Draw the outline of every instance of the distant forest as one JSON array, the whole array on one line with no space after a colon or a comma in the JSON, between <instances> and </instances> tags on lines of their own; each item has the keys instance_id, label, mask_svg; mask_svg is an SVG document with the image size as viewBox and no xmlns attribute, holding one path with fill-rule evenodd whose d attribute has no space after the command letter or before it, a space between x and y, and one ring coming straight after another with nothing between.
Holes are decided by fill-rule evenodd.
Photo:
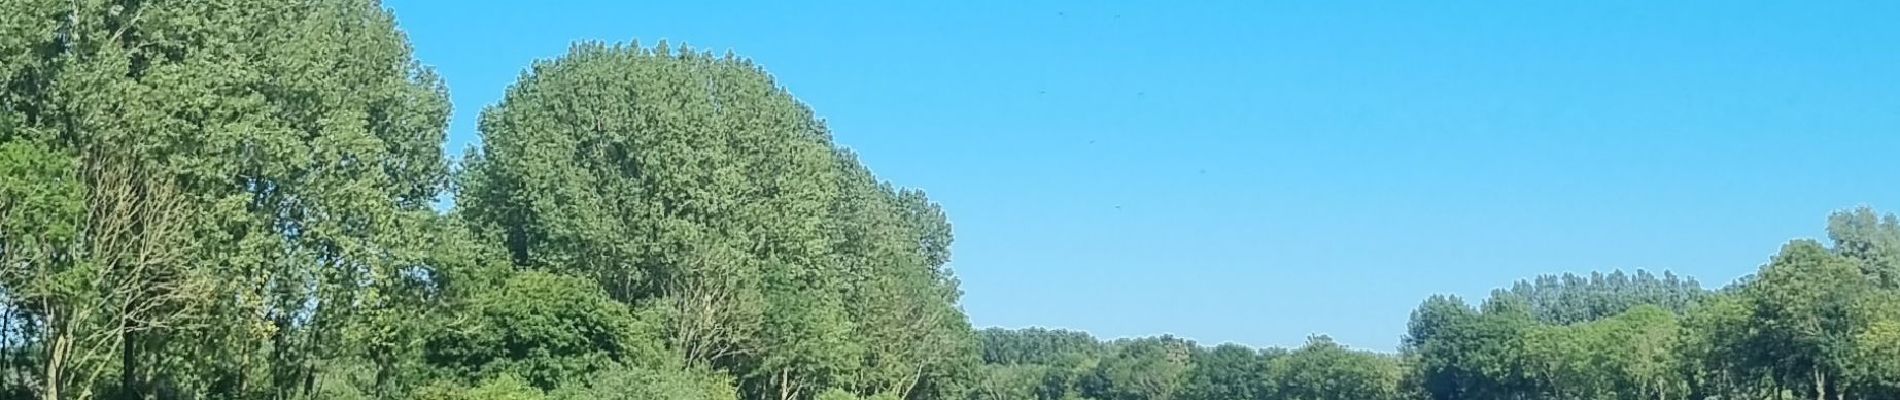
<instances>
[{"instance_id":1,"label":"distant forest","mask_svg":"<svg viewBox=\"0 0 1900 400\"><path fill-rule=\"evenodd\" d=\"M1105 341L1074 331L973 329L958 304L961 292L951 266L952 220L924 191L881 180L833 137L826 123L750 59L672 45L578 43L564 56L530 64L502 100L480 111L481 145L454 161L443 150L450 110L445 82L415 58L393 17L375 0L0 0L0 399L515 399L1040 400L1900 399L1900 220L1863 207L1827 217L1828 241L1792 240L1755 273L1714 291L1680 275L1639 271L1543 276L1505 286L1476 304L1448 295L1423 300L1394 354L1352 349L1319 335L1292 349L1203 344L1168 336Z\"/></svg>"}]
</instances>

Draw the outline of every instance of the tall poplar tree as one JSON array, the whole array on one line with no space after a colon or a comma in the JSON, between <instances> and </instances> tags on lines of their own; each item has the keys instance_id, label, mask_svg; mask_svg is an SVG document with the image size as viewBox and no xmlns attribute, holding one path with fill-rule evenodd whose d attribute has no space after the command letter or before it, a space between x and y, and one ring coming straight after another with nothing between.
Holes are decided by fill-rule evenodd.
<instances>
[{"instance_id":1,"label":"tall poplar tree","mask_svg":"<svg viewBox=\"0 0 1900 400\"><path fill-rule=\"evenodd\" d=\"M87 398L109 390L140 396L155 391L314 398L325 364L356 355L342 334L405 298L406 281L431 258L411 239L434 219L431 204L443 186L446 166L440 150L448 109L443 87L431 72L417 65L390 15L371 0L273 1L7 1L0 24L0 143L16 154L43 153L48 170L19 172L62 176L62 188L23 188L64 197L63 206L5 206L19 212L66 213L39 232L9 231L0 236L0 247L28 246L36 250L5 266L7 310L17 323L44 327L15 343L39 367L24 372L41 398Z\"/></svg>"}]
</instances>

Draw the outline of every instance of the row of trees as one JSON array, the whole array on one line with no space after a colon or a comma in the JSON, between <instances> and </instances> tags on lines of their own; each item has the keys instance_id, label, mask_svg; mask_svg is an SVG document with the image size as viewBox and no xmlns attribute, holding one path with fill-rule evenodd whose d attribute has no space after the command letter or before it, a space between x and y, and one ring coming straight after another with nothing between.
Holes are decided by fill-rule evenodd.
<instances>
[{"instance_id":1,"label":"row of trees","mask_svg":"<svg viewBox=\"0 0 1900 400\"><path fill-rule=\"evenodd\" d=\"M1231 344L1207 347L1169 336L1101 341L1079 332L1036 329L979 331L985 364L970 397L978 399L1152 399L1219 400L1258 399L1338 400L1355 399L1509 400L1532 399L1625 400L1652 399L1806 399L1827 400L1900 398L1900 281L1900 220L1865 207L1833 214L1828 219L1829 242L1793 240L1756 272L1719 291L1704 289L1692 279L1643 271L1539 276L1500 288L1475 307L1455 296L1432 296L1414 311L1398 355L1385 355L1349 350L1320 335L1298 349L1254 349Z\"/></svg>"},{"instance_id":2,"label":"row of trees","mask_svg":"<svg viewBox=\"0 0 1900 400\"><path fill-rule=\"evenodd\" d=\"M1082 333L1034 329L973 331L957 304L961 292L948 266L952 236L947 215L923 193L883 182L832 139L824 122L747 59L668 46L580 44L562 58L534 63L499 103L481 111L482 145L454 164L441 151L449 107L443 82L416 61L390 15L375 0L0 0L0 399L820 399L1095 399L1099 400L1799 398L1846 399L1900 398L1900 222L1863 208L1830 218L1830 243L1793 241L1757 273L1717 292L1665 272L1541 277L1500 290L1475 307L1453 297L1433 297L1416 311L1398 355L1352 350L1321 336L1294 350L1201 345L1169 336L1101 341Z\"/></svg>"},{"instance_id":3,"label":"row of trees","mask_svg":"<svg viewBox=\"0 0 1900 400\"><path fill-rule=\"evenodd\" d=\"M1721 290L1699 293L1691 286L1639 284L1643 275L1619 287L1616 279L1605 279L1606 285L1545 285L1546 278L1498 291L1476 308L1452 296L1432 297L1413 313L1403 350L1421 394L1433 399L1513 399L1536 398L1587 399L1883 399L1900 397L1899 349L1900 289L1893 277L1900 273L1900 220L1862 208L1831 215L1828 228L1831 244L1806 239L1789 242L1757 272Z\"/></svg>"},{"instance_id":4,"label":"row of trees","mask_svg":"<svg viewBox=\"0 0 1900 400\"><path fill-rule=\"evenodd\" d=\"M957 398L980 360L948 265L951 236L947 217L925 194L884 183L832 140L823 122L748 60L679 48L582 44L560 59L536 63L482 119L483 145L454 169L441 150L449 109L443 82L416 62L390 14L376 0L211 1L0 0L0 352L0 398L323 398L533 398L724 399ZM445 214L434 203L447 195L455 202Z\"/></svg>"},{"instance_id":5,"label":"row of trees","mask_svg":"<svg viewBox=\"0 0 1900 400\"><path fill-rule=\"evenodd\" d=\"M1349 349L1324 336L1313 337L1302 347L1256 349L1231 343L1208 347L1170 336L1099 341L1086 333L1032 328L1020 330L989 329L978 332L985 363L971 397L977 399L1165 399L1202 400L1289 399L1311 400L1446 399L1635 399L1684 397L1687 385L1682 379L1696 369L1677 360L1683 328L1676 316L1693 310L1715 294L1669 272L1659 276L1640 270L1630 275L1620 272L1539 276L1501 289L1479 310L1451 296L1433 296L1416 312L1402 354L1387 355Z\"/></svg>"},{"instance_id":6,"label":"row of trees","mask_svg":"<svg viewBox=\"0 0 1900 400\"><path fill-rule=\"evenodd\" d=\"M1408 392L1401 388L1402 361L1394 356L1349 349L1324 336L1314 336L1298 349L1255 349L1231 343L1208 347L1171 336L1100 341L1082 332L1038 329L1006 330L993 328L978 332L985 362L970 394L970 399L1083 399L1128 400L1354 399L1363 400L1403 399Z\"/></svg>"},{"instance_id":7,"label":"row of trees","mask_svg":"<svg viewBox=\"0 0 1900 400\"><path fill-rule=\"evenodd\" d=\"M403 327L419 333L425 325L404 325L435 296L425 271L466 265L447 220L430 208L449 176L440 148L448 107L441 81L415 63L389 15L368 1L279 2L269 1L142 2L6 0L0 8L0 281L0 391L12 398L174 397L183 394L217 394L238 397L308 397L343 382L344 365L388 372L396 367L383 349L406 348ZM365 389L394 382L379 374Z\"/></svg>"}]
</instances>

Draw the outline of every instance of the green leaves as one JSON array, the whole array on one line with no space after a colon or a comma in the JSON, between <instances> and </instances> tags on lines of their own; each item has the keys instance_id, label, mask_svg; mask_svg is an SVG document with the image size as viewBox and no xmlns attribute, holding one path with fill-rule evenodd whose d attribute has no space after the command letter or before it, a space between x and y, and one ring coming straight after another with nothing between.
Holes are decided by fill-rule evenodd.
<instances>
[{"instance_id":1,"label":"green leaves","mask_svg":"<svg viewBox=\"0 0 1900 400\"><path fill-rule=\"evenodd\" d=\"M1875 285L1884 289L1900 289L1900 219L1891 214L1881 215L1869 207L1863 206L1849 211L1840 211L1829 215L1827 230L1835 251L1840 255L1856 262L1863 274Z\"/></svg>"},{"instance_id":2,"label":"green leaves","mask_svg":"<svg viewBox=\"0 0 1900 400\"><path fill-rule=\"evenodd\" d=\"M961 386L954 371L975 355L967 323L956 306L955 281L943 267L948 262L949 226L940 209L919 192L900 191L877 180L845 150L834 146L823 123L749 61L663 46L652 48L578 44L565 57L537 63L499 104L482 113L483 149L468 159L457 211L475 227L502 239L517 266L591 278L621 302L663 315L667 343L693 365L730 368L750 397L808 398L833 387L854 393L908 396L919 389L955 395Z\"/></svg>"},{"instance_id":3,"label":"green leaves","mask_svg":"<svg viewBox=\"0 0 1900 400\"><path fill-rule=\"evenodd\" d=\"M29 160L43 168L67 168L60 191L85 210L61 223L33 222L34 236L69 236L67 262L35 261L39 284L9 281L7 293L39 292L46 296L8 296L9 306L23 322L49 327L23 340L72 343L71 355L53 346L32 346L39 385L34 391L50 397L142 396L162 391L189 397L314 396L331 361L367 357L367 347L353 347L338 339L386 322L368 311L420 300L404 290L404 276L433 267L417 263L416 227L433 218L429 203L439 194L447 167L440 150L448 103L439 80L418 68L389 14L374 2L361 0L298 2L230 0L189 2L12 1L0 17L0 147L68 157L63 161ZM21 194L21 209L46 210L45 196Z\"/></svg>"},{"instance_id":4,"label":"green leaves","mask_svg":"<svg viewBox=\"0 0 1900 400\"><path fill-rule=\"evenodd\" d=\"M1527 348L1531 364L1545 391L1560 397L1593 399L1635 395L1642 398L1676 398L1684 396L1687 387L1678 365L1681 328L1671 313L1657 306L1643 305L1608 319L1579 325L1543 327L1532 333Z\"/></svg>"},{"instance_id":5,"label":"green leaves","mask_svg":"<svg viewBox=\"0 0 1900 400\"><path fill-rule=\"evenodd\" d=\"M981 331L987 363L981 369L971 397L978 399L1181 399L1204 400L1252 399L1397 399L1409 391L1400 387L1404 372L1398 357L1350 349L1322 336L1312 337L1306 345L1291 351L1279 348L1255 349L1229 343L1205 349L1187 340L1166 336L1099 342L1083 333L1032 328L1020 330L988 329Z\"/></svg>"},{"instance_id":6,"label":"green leaves","mask_svg":"<svg viewBox=\"0 0 1900 400\"><path fill-rule=\"evenodd\" d=\"M0 16L0 312L0 397L88 398L759 399L1096 399L1100 400L1387 399L1415 396L1443 399L1895 398L1900 388L1900 220L1864 207L1830 215L1827 242L1793 241L1751 277L1719 293L1669 273L1548 275L1517 283L1473 307L1456 297L1434 296L1413 313L1398 357L1357 351L1318 336L1296 349L1208 348L1171 336L1102 342L1080 331L971 331L952 266L952 220L925 192L884 182L832 138L826 123L752 61L678 46L578 44L560 58L536 62L480 119L483 146L465 158L453 183L441 147L450 109L443 80L416 60L390 14L374 0L8 1ZM445 215L432 207L452 184L458 208Z\"/></svg>"},{"instance_id":7,"label":"green leaves","mask_svg":"<svg viewBox=\"0 0 1900 400\"><path fill-rule=\"evenodd\" d=\"M1789 242L1756 273L1721 291L1707 293L1667 274L1660 279L1639 272L1635 277L1594 274L1588 280L1572 275L1542 277L1495 292L1478 314L1453 298L1435 297L1416 310L1404 348L1414 360L1413 380L1432 398L1507 398L1530 395L1585 399L1667 398L1770 398L1787 394L1820 398L1881 398L1897 392L1883 354L1890 323L1900 311L1886 276L1895 229L1892 218L1865 208L1833 214L1828 221L1832 247L1808 239Z\"/></svg>"},{"instance_id":8,"label":"green leaves","mask_svg":"<svg viewBox=\"0 0 1900 400\"><path fill-rule=\"evenodd\" d=\"M1780 345L1760 351L1768 352L1767 357L1785 362L1781 378L1794 382L1810 381L1814 386L1810 389L1824 393L1831 390L1825 380L1839 378L1848 361L1846 357L1852 333L1863 323L1852 316L1853 305L1870 286L1853 263L1813 241L1794 241L1785 246L1762 270L1757 281L1744 292L1753 302L1753 320L1760 326L1762 339Z\"/></svg>"},{"instance_id":9,"label":"green leaves","mask_svg":"<svg viewBox=\"0 0 1900 400\"><path fill-rule=\"evenodd\" d=\"M1395 359L1388 356L1349 350L1324 336L1317 336L1309 339L1307 344L1283 357L1275 359L1269 370L1274 396L1278 398L1322 400L1345 400L1352 399L1385 400L1398 399L1400 394L1399 382L1401 371Z\"/></svg>"},{"instance_id":10,"label":"green leaves","mask_svg":"<svg viewBox=\"0 0 1900 400\"><path fill-rule=\"evenodd\" d=\"M23 261L28 254L37 252L36 247L68 241L76 233L83 211L84 188L75 171L75 162L69 157L43 145L29 142L0 142L0 247L0 260L10 256Z\"/></svg>"},{"instance_id":11,"label":"green leaves","mask_svg":"<svg viewBox=\"0 0 1900 400\"><path fill-rule=\"evenodd\" d=\"M425 357L430 363L447 369L450 375L474 381L487 377L509 375L520 377L537 388L548 390L569 379L624 366L658 367L667 365L668 353L662 349L657 326L653 322L639 320L623 305L608 298L591 281L539 272L519 272L500 286L476 292L462 308L453 311L440 329L425 342Z\"/></svg>"},{"instance_id":12,"label":"green leaves","mask_svg":"<svg viewBox=\"0 0 1900 400\"><path fill-rule=\"evenodd\" d=\"M1541 322L1561 325L1594 321L1610 317L1642 305L1658 306L1675 313L1682 314L1709 293L1694 279L1680 277L1668 271L1659 276L1640 269L1630 275L1619 270L1608 273L1541 275L1533 279L1517 282L1508 290L1514 295L1528 302L1533 316Z\"/></svg>"},{"instance_id":13,"label":"green leaves","mask_svg":"<svg viewBox=\"0 0 1900 400\"><path fill-rule=\"evenodd\" d=\"M1251 348L1234 344L1222 344L1211 349L1195 353L1183 398L1207 400L1240 400L1266 398L1275 392L1270 368L1278 357L1271 357Z\"/></svg>"},{"instance_id":14,"label":"green leaves","mask_svg":"<svg viewBox=\"0 0 1900 400\"><path fill-rule=\"evenodd\" d=\"M696 369L662 368L640 368L634 367L606 370L584 377L584 382L571 382L550 392L549 398L563 400L737 400L736 393L730 382L730 378L716 372Z\"/></svg>"},{"instance_id":15,"label":"green leaves","mask_svg":"<svg viewBox=\"0 0 1900 400\"><path fill-rule=\"evenodd\" d=\"M1135 400L1144 399L1164 400L1177 398L1182 392L1190 366L1190 355L1194 345L1189 342L1168 336L1138 339L1117 344L1118 351L1114 355L1104 359L1098 368L1097 375L1108 384L1102 393L1106 398Z\"/></svg>"},{"instance_id":16,"label":"green leaves","mask_svg":"<svg viewBox=\"0 0 1900 400\"><path fill-rule=\"evenodd\" d=\"M415 400L544 400L548 398L543 392L533 387L523 379L512 375L504 375L482 381L478 386L464 387L451 383L427 387L410 396Z\"/></svg>"}]
</instances>

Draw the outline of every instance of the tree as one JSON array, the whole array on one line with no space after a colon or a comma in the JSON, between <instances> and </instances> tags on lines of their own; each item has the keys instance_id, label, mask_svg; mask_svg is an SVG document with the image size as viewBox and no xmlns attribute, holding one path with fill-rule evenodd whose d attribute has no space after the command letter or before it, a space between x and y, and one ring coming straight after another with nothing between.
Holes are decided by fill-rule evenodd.
<instances>
[{"instance_id":1,"label":"tree","mask_svg":"<svg viewBox=\"0 0 1900 400\"><path fill-rule=\"evenodd\" d=\"M1168 335L1156 338L1135 339L1116 344L1117 351L1114 356L1103 360L1096 374L1108 384L1102 398L1126 400L1166 400L1178 398L1181 394L1190 366L1190 353L1195 346L1191 343Z\"/></svg>"},{"instance_id":2,"label":"tree","mask_svg":"<svg viewBox=\"0 0 1900 400\"><path fill-rule=\"evenodd\" d=\"M1838 397L1852 348L1851 337L1864 322L1853 317L1854 305L1866 292L1868 284L1854 262L1834 254L1815 241L1798 240L1786 245L1760 272L1759 279L1745 291L1752 301L1753 317L1766 340L1779 345L1760 349L1765 357L1759 359L1776 362L1770 368L1781 383L1808 382L1805 392L1817 399Z\"/></svg>"},{"instance_id":3,"label":"tree","mask_svg":"<svg viewBox=\"0 0 1900 400\"><path fill-rule=\"evenodd\" d=\"M827 388L853 387L855 383L850 381L856 370L862 349L859 343L851 340L852 322L845 317L842 304L837 299L795 284L775 281L769 284L775 290L768 293L768 320L761 336L764 348L771 349L741 367L751 372L743 376L745 385L755 398L770 398L788 400L807 398Z\"/></svg>"},{"instance_id":4,"label":"tree","mask_svg":"<svg viewBox=\"0 0 1900 400\"><path fill-rule=\"evenodd\" d=\"M631 304L652 300L669 314L669 339L692 360L711 364L758 351L751 347L765 323L765 264L781 257L795 269L812 267L810 254L781 252L816 246L814 219L831 196L813 175L773 174L773 169L814 173L829 168L828 150L802 109L757 70L740 61L658 49L581 44L560 59L539 62L512 87L502 101L482 113L483 148L471 155L457 207L472 224L501 238L515 264L594 278L616 299ZM774 238L793 233L806 238L802 242Z\"/></svg>"},{"instance_id":5,"label":"tree","mask_svg":"<svg viewBox=\"0 0 1900 400\"><path fill-rule=\"evenodd\" d=\"M1265 398L1273 393L1272 383L1269 379L1269 367L1275 358L1254 349L1234 344L1223 344L1208 350L1195 353L1188 376L1183 398L1205 400L1241 400Z\"/></svg>"},{"instance_id":6,"label":"tree","mask_svg":"<svg viewBox=\"0 0 1900 400\"><path fill-rule=\"evenodd\" d=\"M1772 362L1760 358L1758 350L1766 348L1752 318L1751 301L1734 291L1711 297L1689 313L1683 323L1684 334L1680 350L1691 380L1692 398L1723 397L1763 397L1761 382L1773 374L1767 368Z\"/></svg>"},{"instance_id":7,"label":"tree","mask_svg":"<svg viewBox=\"0 0 1900 400\"><path fill-rule=\"evenodd\" d=\"M1859 388L1856 393L1866 397L1882 397L1900 394L1900 320L1884 320L1875 323L1855 337L1854 358L1858 361L1854 366L1854 371L1859 379Z\"/></svg>"},{"instance_id":8,"label":"tree","mask_svg":"<svg viewBox=\"0 0 1900 400\"><path fill-rule=\"evenodd\" d=\"M803 311L800 295L824 293L839 276L823 267L822 212L836 194L826 183L836 171L827 135L807 111L749 62L686 51L675 53L663 43L655 49L582 44L559 60L540 62L511 89L501 103L482 113L483 148L471 161L459 207L474 224L501 237L517 265L592 277L616 299L631 304L653 304L665 312L669 342L694 363L776 369L741 374L789 390L807 377L777 377L793 365L812 361L826 345L769 354L760 346L797 344L807 335L822 335L813 340L836 341L835 327L814 325L838 322L835 309L800 314L811 318L769 313L770 309Z\"/></svg>"},{"instance_id":9,"label":"tree","mask_svg":"<svg viewBox=\"0 0 1900 400\"><path fill-rule=\"evenodd\" d=\"M982 366L979 375L970 394L973 400L1002 400L1046 398L1038 396L1038 386L1048 367L1035 365L998 365L993 364Z\"/></svg>"},{"instance_id":10,"label":"tree","mask_svg":"<svg viewBox=\"0 0 1900 400\"><path fill-rule=\"evenodd\" d=\"M1646 305L1634 308L1610 320L1608 329L1609 343L1619 344L1624 351L1607 352L1615 357L1623 388L1633 389L1636 394L1661 400L1684 397L1687 387L1678 371L1681 363L1678 358L1681 332L1681 327L1672 312L1653 305Z\"/></svg>"},{"instance_id":11,"label":"tree","mask_svg":"<svg viewBox=\"0 0 1900 400\"><path fill-rule=\"evenodd\" d=\"M1274 385L1273 394L1279 398L1313 400L1380 400L1397 399L1399 395L1398 386L1401 374L1399 366L1394 358L1350 350L1334 342L1327 336L1313 336L1305 345L1283 357L1275 359L1270 368L1270 381Z\"/></svg>"},{"instance_id":12,"label":"tree","mask_svg":"<svg viewBox=\"0 0 1900 400\"><path fill-rule=\"evenodd\" d=\"M87 205L63 256L16 267L33 275L13 282L49 282L90 274L87 284L6 288L12 301L35 301L39 305L10 304L17 321L55 327L15 343L32 349L43 366L31 380L43 383L35 394L48 398L85 397L111 390L135 397L161 392L194 395L308 397L321 385L321 365L362 352L340 341L341 333L363 322L358 306L406 298L388 291L408 268L424 268L399 255L413 253L407 235L391 234L424 223L447 170L439 148L447 117L447 99L436 76L415 64L389 13L369 0L328 0L292 3L261 1L191 2L9 1L0 26L0 144L29 144L66 158ZM84 301L112 303L115 307L93 307Z\"/></svg>"},{"instance_id":13,"label":"tree","mask_svg":"<svg viewBox=\"0 0 1900 400\"><path fill-rule=\"evenodd\" d=\"M468 159L457 209L483 235L499 238L515 266L595 279L617 301L662 314L668 343L694 366L731 370L748 396L805 400L834 387L856 394L957 395L969 378L976 346L958 302L957 282L948 270L950 226L941 209L920 192L882 183L847 150L834 145L823 122L748 60L661 45L652 48L580 44L562 58L537 63L482 119L483 147Z\"/></svg>"},{"instance_id":14,"label":"tree","mask_svg":"<svg viewBox=\"0 0 1900 400\"><path fill-rule=\"evenodd\" d=\"M503 375L517 377L539 390L551 390L571 378L632 366L654 369L671 365L654 323L637 319L625 306L606 297L591 281L534 271L516 273L500 285L476 293L444 322L442 327L423 344L425 361L444 370L444 375L471 383Z\"/></svg>"},{"instance_id":15,"label":"tree","mask_svg":"<svg viewBox=\"0 0 1900 400\"><path fill-rule=\"evenodd\" d=\"M842 272L846 312L856 317L854 336L865 345L858 383L861 393L889 393L904 398L920 387L947 390L956 364L974 362L975 340L962 313L954 307L960 294L944 265L948 261L949 225L940 208L920 192L898 189L879 181L847 150L834 151L843 173L838 175L838 197L832 206L826 229L832 244L831 256Z\"/></svg>"},{"instance_id":16,"label":"tree","mask_svg":"<svg viewBox=\"0 0 1900 400\"><path fill-rule=\"evenodd\" d=\"M1483 303L1480 311L1473 311L1454 298L1436 297L1428 301L1415 313L1407 340L1409 352L1416 360L1412 375L1426 396L1435 399L1506 399L1540 391L1537 375L1540 369L1527 342L1538 328L1529 302L1511 292L1499 290Z\"/></svg>"},{"instance_id":17,"label":"tree","mask_svg":"<svg viewBox=\"0 0 1900 400\"><path fill-rule=\"evenodd\" d=\"M1419 359L1415 364L1415 383L1432 399L1448 399L1463 398L1479 377L1478 373L1463 361L1466 344L1462 343L1467 329L1481 316L1462 300L1454 296L1435 295L1426 300L1412 312L1403 344L1406 352Z\"/></svg>"},{"instance_id":18,"label":"tree","mask_svg":"<svg viewBox=\"0 0 1900 400\"><path fill-rule=\"evenodd\" d=\"M1838 211L1829 215L1827 228L1828 236L1833 242L1833 250L1838 254L1858 263L1861 272L1878 287L1889 290L1900 289L1900 219L1892 214L1881 215L1870 207L1862 206L1849 211Z\"/></svg>"}]
</instances>

